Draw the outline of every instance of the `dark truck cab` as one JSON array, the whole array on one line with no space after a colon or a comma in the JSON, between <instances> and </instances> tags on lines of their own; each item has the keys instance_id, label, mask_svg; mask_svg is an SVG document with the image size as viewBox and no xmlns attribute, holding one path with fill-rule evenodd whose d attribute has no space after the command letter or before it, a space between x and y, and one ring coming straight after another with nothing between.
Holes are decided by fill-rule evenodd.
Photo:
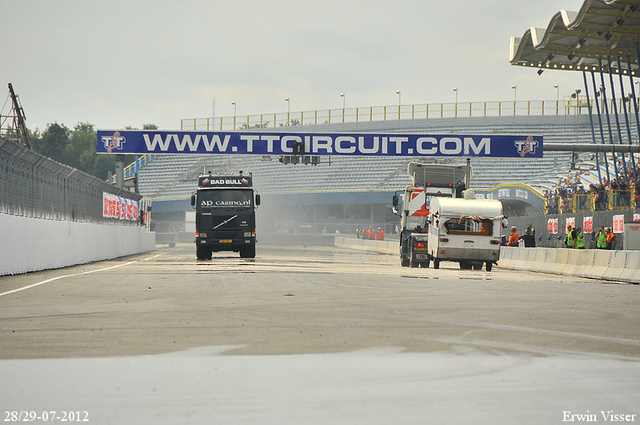
<instances>
[{"instance_id":1,"label":"dark truck cab","mask_svg":"<svg viewBox=\"0 0 640 425\"><path fill-rule=\"evenodd\" d=\"M195 227L196 256L199 260L210 259L213 252L226 251L239 252L242 258L255 258L256 232L255 209L260 203L260 195L253 192L251 175L243 175L241 171L238 175L203 175L199 176L197 192L191 196L191 205L196 208Z\"/></svg>"}]
</instances>

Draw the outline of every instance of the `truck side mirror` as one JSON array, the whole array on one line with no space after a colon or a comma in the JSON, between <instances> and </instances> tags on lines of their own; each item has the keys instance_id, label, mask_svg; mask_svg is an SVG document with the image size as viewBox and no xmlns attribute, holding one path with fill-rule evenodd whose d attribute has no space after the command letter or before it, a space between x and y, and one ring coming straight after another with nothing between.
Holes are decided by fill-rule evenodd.
<instances>
[{"instance_id":1,"label":"truck side mirror","mask_svg":"<svg viewBox=\"0 0 640 425\"><path fill-rule=\"evenodd\" d=\"M191 198L191 206L195 206L195 195L192 195Z\"/></svg>"},{"instance_id":2,"label":"truck side mirror","mask_svg":"<svg viewBox=\"0 0 640 425\"><path fill-rule=\"evenodd\" d=\"M397 207L399 202L398 195L393 195L392 203L394 207Z\"/></svg>"},{"instance_id":3,"label":"truck side mirror","mask_svg":"<svg viewBox=\"0 0 640 425\"><path fill-rule=\"evenodd\" d=\"M259 194L256 194L255 197L255 202L256 206L259 206L261 202L261 198Z\"/></svg>"}]
</instances>

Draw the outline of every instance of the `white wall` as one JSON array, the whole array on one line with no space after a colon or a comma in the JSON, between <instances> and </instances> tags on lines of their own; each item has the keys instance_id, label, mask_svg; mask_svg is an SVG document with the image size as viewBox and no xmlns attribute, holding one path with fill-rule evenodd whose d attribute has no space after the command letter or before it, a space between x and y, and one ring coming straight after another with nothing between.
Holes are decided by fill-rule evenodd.
<instances>
[{"instance_id":1,"label":"white wall","mask_svg":"<svg viewBox=\"0 0 640 425\"><path fill-rule=\"evenodd\" d=\"M48 269L58 268L113 258L155 250L155 234L147 232L145 228L134 226L101 225L97 224L47 220L0 214L0 275L15 274Z\"/></svg>"}]
</instances>

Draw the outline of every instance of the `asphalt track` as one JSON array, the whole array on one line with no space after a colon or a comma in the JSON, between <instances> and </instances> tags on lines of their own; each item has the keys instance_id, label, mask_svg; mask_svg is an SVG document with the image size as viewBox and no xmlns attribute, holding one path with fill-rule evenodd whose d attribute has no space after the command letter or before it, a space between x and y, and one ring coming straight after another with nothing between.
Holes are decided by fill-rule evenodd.
<instances>
[{"instance_id":1,"label":"asphalt track","mask_svg":"<svg viewBox=\"0 0 640 425\"><path fill-rule=\"evenodd\" d=\"M57 270L0 278L0 406L3 420L11 422L13 412L34 412L35 423L45 423L42 412L57 411L55 422L64 422L60 413L76 412L88 422L102 424L155 423L426 424L551 424L595 416L600 423L609 412L640 422L640 286L585 279L495 269L491 272L460 270L455 263L443 263L439 270L401 268L396 256L331 248L273 247L260 243L256 260L241 259L234 253L219 254L210 261L196 261L192 244L183 244L137 256Z\"/></svg>"}]
</instances>

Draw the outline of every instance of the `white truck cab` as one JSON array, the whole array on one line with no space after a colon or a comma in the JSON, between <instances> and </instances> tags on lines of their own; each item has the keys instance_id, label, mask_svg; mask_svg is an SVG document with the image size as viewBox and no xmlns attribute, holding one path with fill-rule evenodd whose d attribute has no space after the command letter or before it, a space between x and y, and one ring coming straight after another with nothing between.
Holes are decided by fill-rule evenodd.
<instances>
[{"instance_id":1,"label":"white truck cab","mask_svg":"<svg viewBox=\"0 0 640 425\"><path fill-rule=\"evenodd\" d=\"M492 265L497 263L500 253L501 231L503 215L502 203L498 200L476 199L461 199L433 197L430 204L428 222L428 258L434 262L434 268L438 269L441 261L452 261L459 262L460 268L480 270L484 262L487 271L491 271Z\"/></svg>"}]
</instances>

